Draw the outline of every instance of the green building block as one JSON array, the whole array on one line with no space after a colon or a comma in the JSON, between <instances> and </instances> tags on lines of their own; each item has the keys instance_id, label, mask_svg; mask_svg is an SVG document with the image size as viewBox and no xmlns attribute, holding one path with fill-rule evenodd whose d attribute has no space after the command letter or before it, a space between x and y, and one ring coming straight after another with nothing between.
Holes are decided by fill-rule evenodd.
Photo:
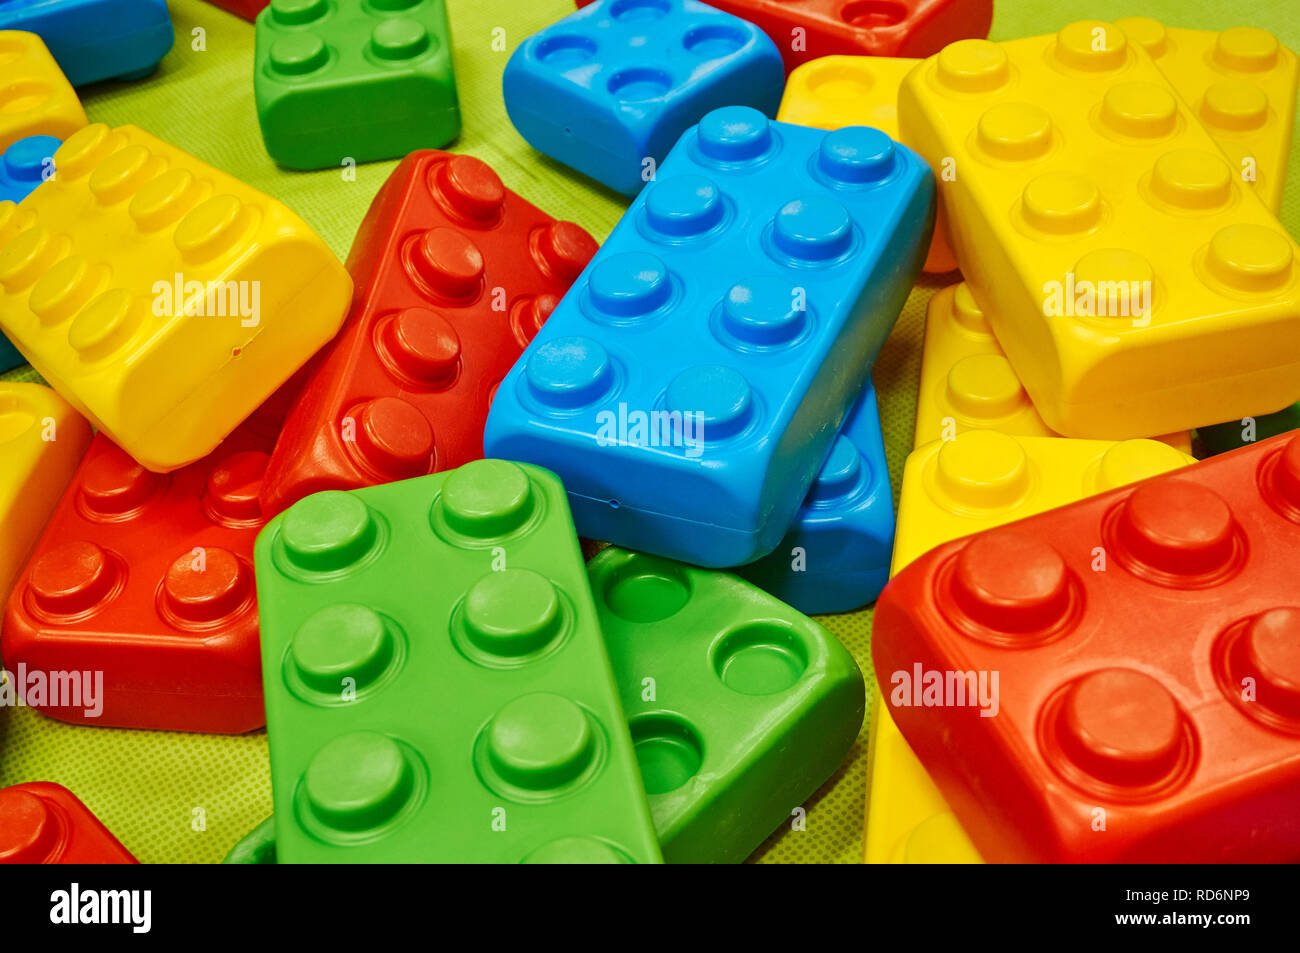
<instances>
[{"instance_id":1,"label":"green building block","mask_svg":"<svg viewBox=\"0 0 1300 953\"><path fill-rule=\"evenodd\" d=\"M273 815L267 818L235 844L222 861L223 864L246 864L259 865L276 864L275 820Z\"/></svg>"},{"instance_id":2,"label":"green building block","mask_svg":"<svg viewBox=\"0 0 1300 953\"><path fill-rule=\"evenodd\" d=\"M254 95L267 153L282 166L306 170L340 166L347 158L361 162L403 157L414 149L442 147L458 136L460 121L444 0L273 0L256 18Z\"/></svg>"},{"instance_id":3,"label":"green building block","mask_svg":"<svg viewBox=\"0 0 1300 953\"><path fill-rule=\"evenodd\" d=\"M1276 436L1285 432L1300 428L1300 402L1277 412L1211 426L1197 428L1197 433L1209 455L1216 455Z\"/></svg>"},{"instance_id":4,"label":"green building block","mask_svg":"<svg viewBox=\"0 0 1300 953\"><path fill-rule=\"evenodd\" d=\"M669 863L739 862L750 854L838 769L859 731L865 714L863 677L850 653L818 623L736 576L608 547L588 563L589 578L664 856Z\"/></svg>"},{"instance_id":5,"label":"green building block","mask_svg":"<svg viewBox=\"0 0 1300 953\"><path fill-rule=\"evenodd\" d=\"M661 856L562 485L549 470L486 459L452 471L349 492L327 491L305 498L268 523L257 539L255 558L278 860L282 862L659 862Z\"/></svg>"}]
</instances>

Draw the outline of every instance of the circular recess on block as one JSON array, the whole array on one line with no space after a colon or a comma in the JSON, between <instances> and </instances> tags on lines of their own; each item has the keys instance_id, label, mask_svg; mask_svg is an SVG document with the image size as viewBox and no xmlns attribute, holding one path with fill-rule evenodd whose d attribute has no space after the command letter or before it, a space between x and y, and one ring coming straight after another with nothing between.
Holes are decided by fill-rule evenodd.
<instances>
[{"instance_id":1,"label":"circular recess on block","mask_svg":"<svg viewBox=\"0 0 1300 953\"><path fill-rule=\"evenodd\" d=\"M984 641L1006 644L1038 644L1058 634L1063 623L1070 617L1075 601L1075 587L1064 559L1054 547L1039 537L1013 527L995 529L975 536L960 550L952 563L948 584L955 608L960 615L976 623L978 630L963 627L964 631Z\"/></svg>"},{"instance_id":2,"label":"circular recess on block","mask_svg":"<svg viewBox=\"0 0 1300 953\"><path fill-rule=\"evenodd\" d=\"M435 443L435 435L427 418L417 407L398 397L379 397L350 408L344 416L344 431L353 438L344 440L347 453L369 470L385 478L385 483L431 473ZM349 419L353 426L347 428Z\"/></svg>"},{"instance_id":3,"label":"circular recess on block","mask_svg":"<svg viewBox=\"0 0 1300 953\"><path fill-rule=\"evenodd\" d=\"M1275 229L1253 224L1237 224L1224 227L1213 236L1205 253L1205 267L1212 277L1237 293L1258 294L1272 294L1292 283L1294 266L1291 244L1284 235Z\"/></svg>"},{"instance_id":4,"label":"circular recess on block","mask_svg":"<svg viewBox=\"0 0 1300 953\"><path fill-rule=\"evenodd\" d=\"M431 38L425 27L416 20L404 16L383 19L372 31L370 39L370 50L374 56L385 61L396 62L413 59L423 54L431 46Z\"/></svg>"},{"instance_id":5,"label":"circular recess on block","mask_svg":"<svg viewBox=\"0 0 1300 953\"><path fill-rule=\"evenodd\" d=\"M1216 643L1213 658L1216 678L1224 695L1250 718L1271 727L1300 735L1300 607L1283 605L1243 619L1228 628Z\"/></svg>"},{"instance_id":6,"label":"circular recess on block","mask_svg":"<svg viewBox=\"0 0 1300 953\"><path fill-rule=\"evenodd\" d=\"M331 834L348 839L361 839L392 827L417 807L423 798L423 776L413 751L389 736L370 731L357 731L341 735L328 742L312 757L301 782L300 793L303 812L332 839Z\"/></svg>"},{"instance_id":7,"label":"circular recess on block","mask_svg":"<svg viewBox=\"0 0 1300 953\"><path fill-rule=\"evenodd\" d=\"M701 154L716 163L727 164L741 163L763 157L773 148L774 142L770 121L762 112L746 106L728 106L711 111L702 118L697 128L697 145Z\"/></svg>"},{"instance_id":8,"label":"circular recess on block","mask_svg":"<svg viewBox=\"0 0 1300 953\"><path fill-rule=\"evenodd\" d=\"M526 569L506 569L489 573L478 580L467 592L460 610L463 628L468 641L480 652L492 658L511 660L535 656L550 647L566 630L566 609L560 594L553 582L539 573Z\"/></svg>"},{"instance_id":9,"label":"circular recess on block","mask_svg":"<svg viewBox=\"0 0 1300 953\"><path fill-rule=\"evenodd\" d=\"M840 9L840 18L851 26L863 29L878 29L895 26L906 21L908 14L908 7L897 0L851 0Z\"/></svg>"},{"instance_id":10,"label":"circular recess on block","mask_svg":"<svg viewBox=\"0 0 1300 953\"><path fill-rule=\"evenodd\" d=\"M0 789L0 863L21 864L40 864L51 858L65 841L65 820L57 806L30 792L16 787Z\"/></svg>"},{"instance_id":11,"label":"circular recess on block","mask_svg":"<svg viewBox=\"0 0 1300 953\"><path fill-rule=\"evenodd\" d=\"M930 816L911 830L902 846L901 862L909 864L982 864L983 860L970 843L969 838L954 814L948 810Z\"/></svg>"},{"instance_id":12,"label":"circular recess on block","mask_svg":"<svg viewBox=\"0 0 1300 953\"><path fill-rule=\"evenodd\" d=\"M390 620L370 607L344 603L319 608L299 626L289 645L287 662L290 685L307 690L299 693L311 700L339 704L350 703L363 692L377 685L384 676L398 667L401 643Z\"/></svg>"},{"instance_id":13,"label":"circular recess on block","mask_svg":"<svg viewBox=\"0 0 1300 953\"><path fill-rule=\"evenodd\" d=\"M1122 30L1113 24L1094 20L1085 20L1070 24L1058 32L1054 52L1056 61L1075 70L1093 73L1107 72L1121 68L1127 61L1128 53L1127 40Z\"/></svg>"},{"instance_id":14,"label":"circular recess on block","mask_svg":"<svg viewBox=\"0 0 1300 953\"><path fill-rule=\"evenodd\" d=\"M1124 800L1139 800L1162 795L1185 779L1196 761L1195 733L1177 700L1159 681L1144 672L1125 668L1106 668L1090 672L1065 684L1049 699L1041 717L1039 736L1047 760L1068 780L1082 788Z\"/></svg>"},{"instance_id":15,"label":"circular recess on block","mask_svg":"<svg viewBox=\"0 0 1300 953\"><path fill-rule=\"evenodd\" d=\"M1138 485L1106 519L1103 533L1115 557L1125 568L1150 582L1177 588L1217 585L1240 569L1246 559L1246 546L1243 532L1233 517L1229 504L1207 486L1174 476Z\"/></svg>"},{"instance_id":16,"label":"circular recess on block","mask_svg":"<svg viewBox=\"0 0 1300 953\"><path fill-rule=\"evenodd\" d=\"M623 102L642 102L662 98L673 88L673 81L671 75L663 70L647 67L636 67L616 71L607 82L607 89L610 95Z\"/></svg>"},{"instance_id":17,"label":"circular recess on block","mask_svg":"<svg viewBox=\"0 0 1300 953\"><path fill-rule=\"evenodd\" d=\"M389 371L401 382L431 389L443 389L455 380L460 369L461 343L456 330L446 318L429 308L406 308L397 314L383 318L375 326L374 341L376 352Z\"/></svg>"},{"instance_id":18,"label":"circular recess on block","mask_svg":"<svg viewBox=\"0 0 1300 953\"><path fill-rule=\"evenodd\" d=\"M949 402L966 417L972 420L995 420L1006 417L1030 406L1022 385L1005 356L1000 354L974 354L961 358L950 369L946 379L946 392Z\"/></svg>"},{"instance_id":19,"label":"circular recess on block","mask_svg":"<svg viewBox=\"0 0 1300 953\"><path fill-rule=\"evenodd\" d=\"M1216 63L1229 69L1250 73L1265 72L1276 67L1279 55L1279 44L1275 36L1267 31L1253 27L1233 27L1219 34L1212 57Z\"/></svg>"},{"instance_id":20,"label":"circular recess on block","mask_svg":"<svg viewBox=\"0 0 1300 953\"><path fill-rule=\"evenodd\" d=\"M1101 222L1103 209L1100 191L1092 180L1073 173L1054 172L1042 175L1029 182L1022 193L1021 207L1025 221L1038 231L1061 237L1081 235L1090 231Z\"/></svg>"},{"instance_id":21,"label":"circular recess on block","mask_svg":"<svg viewBox=\"0 0 1300 953\"><path fill-rule=\"evenodd\" d=\"M300 77L312 73L329 63L329 50L321 37L310 32L279 37L273 41L269 53L269 63L273 72L287 76Z\"/></svg>"},{"instance_id":22,"label":"circular recess on block","mask_svg":"<svg viewBox=\"0 0 1300 953\"><path fill-rule=\"evenodd\" d=\"M1004 50L995 43L984 39L962 39L947 45L937 54L936 75L940 85L960 93L988 93L1001 87L1009 81L1011 74L1009 60Z\"/></svg>"},{"instance_id":23,"label":"circular recess on block","mask_svg":"<svg viewBox=\"0 0 1300 953\"><path fill-rule=\"evenodd\" d=\"M1013 102L994 105L982 114L977 125L977 141L981 148L993 158L1009 162L1024 162L1039 159L1050 151L1053 139L1053 125L1050 116L1040 107L1027 103Z\"/></svg>"},{"instance_id":24,"label":"circular recess on block","mask_svg":"<svg viewBox=\"0 0 1300 953\"><path fill-rule=\"evenodd\" d=\"M671 6L668 0L616 0L610 5L609 14L613 19L622 23L651 22L661 18L670 12Z\"/></svg>"},{"instance_id":25,"label":"circular recess on block","mask_svg":"<svg viewBox=\"0 0 1300 953\"><path fill-rule=\"evenodd\" d=\"M992 430L970 430L958 434L953 440L944 442L935 458L934 480L942 502L946 500L961 510L969 509L983 511L1012 507L1025 496L1032 484L1029 462L1022 445L1013 437Z\"/></svg>"},{"instance_id":26,"label":"circular recess on block","mask_svg":"<svg viewBox=\"0 0 1300 953\"><path fill-rule=\"evenodd\" d=\"M616 376L613 363L603 346L591 338L573 336L555 338L542 344L528 357L523 376L530 394L545 406L556 410L571 411L595 403L608 394L615 384Z\"/></svg>"},{"instance_id":27,"label":"circular recess on block","mask_svg":"<svg viewBox=\"0 0 1300 953\"><path fill-rule=\"evenodd\" d=\"M697 775L703 762L703 745L699 733L687 720L675 714L651 713L634 715L630 720L629 726L644 788L647 795L654 796L668 793L679 788Z\"/></svg>"},{"instance_id":28,"label":"circular recess on block","mask_svg":"<svg viewBox=\"0 0 1300 953\"><path fill-rule=\"evenodd\" d=\"M794 264L819 265L837 261L849 252L854 242L853 222L849 212L838 202L828 197L817 195L810 195L786 203L777 213L772 228L772 244L779 255L788 257Z\"/></svg>"},{"instance_id":29,"label":"circular recess on block","mask_svg":"<svg viewBox=\"0 0 1300 953\"><path fill-rule=\"evenodd\" d=\"M54 94L54 88L50 83L42 81L21 81L8 83L0 93L0 114L17 115L33 112L49 101Z\"/></svg>"},{"instance_id":30,"label":"circular recess on block","mask_svg":"<svg viewBox=\"0 0 1300 953\"><path fill-rule=\"evenodd\" d=\"M230 526L245 527L259 524L263 520L259 498L262 482L270 455L261 451L243 451L224 458L209 473L203 496L204 506L209 515L217 521Z\"/></svg>"},{"instance_id":31,"label":"circular recess on block","mask_svg":"<svg viewBox=\"0 0 1300 953\"><path fill-rule=\"evenodd\" d=\"M647 190L644 208L647 224L656 232L674 239L686 239L708 233L722 223L726 212L726 205L721 191L715 183L702 176L688 174L655 181Z\"/></svg>"},{"instance_id":32,"label":"circular recess on block","mask_svg":"<svg viewBox=\"0 0 1300 953\"><path fill-rule=\"evenodd\" d=\"M588 37L574 34L560 34L543 37L535 46L534 55L538 61L556 69L565 70L581 66L591 60L597 52L597 43Z\"/></svg>"},{"instance_id":33,"label":"circular recess on block","mask_svg":"<svg viewBox=\"0 0 1300 953\"><path fill-rule=\"evenodd\" d=\"M784 623L770 621L749 623L728 632L715 643L711 653L714 671L723 684L733 691L746 695L769 695L786 691L798 683L808 666L807 651L797 634Z\"/></svg>"},{"instance_id":34,"label":"circular recess on block","mask_svg":"<svg viewBox=\"0 0 1300 953\"><path fill-rule=\"evenodd\" d=\"M694 420L697 440L716 441L735 436L745 430L756 416L756 401L749 383L738 371L724 365L697 365L680 372L669 384L664 397L665 409L670 413L681 413L683 420Z\"/></svg>"},{"instance_id":35,"label":"circular recess on block","mask_svg":"<svg viewBox=\"0 0 1300 953\"><path fill-rule=\"evenodd\" d=\"M162 491L168 484L168 477L147 470L116 445L105 443L101 451L90 457L82 469L80 502L82 511L92 518L102 520L123 520L135 516L141 508Z\"/></svg>"},{"instance_id":36,"label":"circular recess on block","mask_svg":"<svg viewBox=\"0 0 1300 953\"><path fill-rule=\"evenodd\" d=\"M180 628L196 628L211 627L249 608L253 604L254 580L252 569L227 549L216 547L197 547L179 556L169 566L162 582L161 595L162 615Z\"/></svg>"},{"instance_id":37,"label":"circular recess on block","mask_svg":"<svg viewBox=\"0 0 1300 953\"><path fill-rule=\"evenodd\" d=\"M125 582L125 568L109 553L96 543L84 539L63 543L39 557L31 566L28 581L31 601L38 614L66 619L85 618L96 612L117 596Z\"/></svg>"},{"instance_id":38,"label":"circular recess on block","mask_svg":"<svg viewBox=\"0 0 1300 953\"><path fill-rule=\"evenodd\" d=\"M610 843L599 838L583 836L562 837L546 843L529 853L520 863L527 864L567 865L628 864L633 862L623 851Z\"/></svg>"},{"instance_id":39,"label":"circular recess on block","mask_svg":"<svg viewBox=\"0 0 1300 953\"><path fill-rule=\"evenodd\" d=\"M636 553L629 553L604 580L601 594L607 607L620 618L636 623L651 623L661 621L674 615L686 605L691 597L690 583L686 574L679 564L657 557Z\"/></svg>"},{"instance_id":40,"label":"circular recess on block","mask_svg":"<svg viewBox=\"0 0 1300 953\"><path fill-rule=\"evenodd\" d=\"M496 794L523 803L555 800L573 792L593 779L599 772L604 760L606 744L603 731L589 712L570 698L547 692L535 692L516 697L499 709L480 735L475 747L475 761L481 778Z\"/></svg>"},{"instance_id":41,"label":"circular recess on block","mask_svg":"<svg viewBox=\"0 0 1300 953\"><path fill-rule=\"evenodd\" d=\"M806 88L819 99L834 100L838 102L850 102L866 97L877 84L869 68L857 64L853 58L843 59L822 58L800 67Z\"/></svg>"},{"instance_id":42,"label":"circular recess on block","mask_svg":"<svg viewBox=\"0 0 1300 953\"><path fill-rule=\"evenodd\" d=\"M366 504L354 494L341 491L327 490L307 497L297 502L285 512L280 525L280 542L290 563L300 569L315 573L339 572L355 566L379 549L382 542L379 522Z\"/></svg>"},{"instance_id":43,"label":"circular recess on block","mask_svg":"<svg viewBox=\"0 0 1300 953\"><path fill-rule=\"evenodd\" d=\"M806 301L807 291L785 279L768 276L760 276L743 280L731 286L721 303L719 321L724 343L732 343L731 339L743 348L769 348L785 346L800 339L810 327Z\"/></svg>"},{"instance_id":44,"label":"circular recess on block","mask_svg":"<svg viewBox=\"0 0 1300 953\"><path fill-rule=\"evenodd\" d=\"M1159 441L1146 439L1134 439L1120 442L1106 450L1098 464L1094 480L1095 492L1114 489L1134 483L1186 466L1190 461L1187 456L1168 444Z\"/></svg>"},{"instance_id":45,"label":"circular recess on block","mask_svg":"<svg viewBox=\"0 0 1300 953\"><path fill-rule=\"evenodd\" d=\"M749 41L749 35L737 26L726 24L710 24L689 29L683 39L683 46L690 53L705 59L720 59L731 55L745 46Z\"/></svg>"},{"instance_id":46,"label":"circular recess on block","mask_svg":"<svg viewBox=\"0 0 1300 953\"><path fill-rule=\"evenodd\" d=\"M486 459L469 463L452 472L444 482L437 505L449 528L464 536L477 539L492 539L507 535L525 524L534 513L537 501L529 476L522 468L511 462L494 459Z\"/></svg>"},{"instance_id":47,"label":"circular recess on block","mask_svg":"<svg viewBox=\"0 0 1300 953\"><path fill-rule=\"evenodd\" d=\"M552 293L534 296L524 296L517 298L511 309L511 327L515 338L521 347L526 347L532 340L558 305L560 298Z\"/></svg>"},{"instance_id":48,"label":"circular recess on block","mask_svg":"<svg viewBox=\"0 0 1300 953\"><path fill-rule=\"evenodd\" d=\"M444 206L454 214L474 223L485 224L493 222L500 216L505 202L506 190L498 175L490 166L473 156L456 155L432 165L430 170L433 190Z\"/></svg>"},{"instance_id":49,"label":"circular recess on block","mask_svg":"<svg viewBox=\"0 0 1300 953\"><path fill-rule=\"evenodd\" d=\"M829 132L823 138L818 152L817 167L822 174L834 182L850 185L865 185L886 179L895 166L895 150L893 140L880 130L863 126L853 126Z\"/></svg>"},{"instance_id":50,"label":"circular recess on block","mask_svg":"<svg viewBox=\"0 0 1300 953\"><path fill-rule=\"evenodd\" d=\"M1235 80L1224 80L1211 85L1205 92L1202 98L1199 113L1201 119L1211 127L1228 132L1241 133L1261 129L1267 121L1269 114L1269 102L1266 94L1261 88L1250 82Z\"/></svg>"}]
</instances>

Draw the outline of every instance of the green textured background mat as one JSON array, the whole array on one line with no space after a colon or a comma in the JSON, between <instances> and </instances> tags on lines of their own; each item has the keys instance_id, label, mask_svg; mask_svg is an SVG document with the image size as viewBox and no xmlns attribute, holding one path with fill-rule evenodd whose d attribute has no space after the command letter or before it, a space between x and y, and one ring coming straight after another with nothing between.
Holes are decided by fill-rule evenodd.
<instances>
[{"instance_id":1,"label":"green textured background mat","mask_svg":"<svg viewBox=\"0 0 1300 953\"><path fill-rule=\"evenodd\" d=\"M0 710L0 787L31 780L53 780L72 788L142 862L216 862L272 808L264 731L237 737L82 727L63 724L25 709ZM199 0L170 0L177 41L156 74L136 84L103 83L80 90L91 121L140 126L289 204L344 258L367 205L396 162L362 165L351 182L336 170L300 174L278 169L263 150L252 95L253 25ZM564 0L449 0L455 66L464 122L463 135L449 149L476 155L490 164L510 188L553 215L574 220L603 241L621 214L626 200L532 151L508 123L501 98L499 78L510 53L523 39L574 9ZM1300 24L1294 0L1202 0L998 0L991 38L1000 40L1052 32L1077 19L1150 15L1172 26L1219 30L1242 24L1267 28L1293 49L1300 49ZM861 853L867 729L866 724L840 771L809 801L805 831L778 830L754 856L762 862L859 862ZM928 299L944 282L927 278L914 290L874 370L895 499L903 463L911 444L924 314ZM868 610L819 618L855 655L871 687L869 646L872 612ZM1282 220L1293 235L1300 223L1296 163L1291 164ZM27 366L0 376L4 379L37 380ZM492 49L495 29L505 29L506 51ZM194 50L196 29L204 30L206 51Z\"/></svg>"}]
</instances>

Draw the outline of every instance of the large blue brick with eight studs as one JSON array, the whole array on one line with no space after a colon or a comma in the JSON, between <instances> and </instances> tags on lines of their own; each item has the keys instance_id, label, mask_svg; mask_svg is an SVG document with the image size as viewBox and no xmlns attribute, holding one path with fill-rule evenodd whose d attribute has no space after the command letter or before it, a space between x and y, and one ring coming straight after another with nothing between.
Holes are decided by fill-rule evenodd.
<instances>
[{"instance_id":1,"label":"large blue brick with eight studs","mask_svg":"<svg viewBox=\"0 0 1300 953\"><path fill-rule=\"evenodd\" d=\"M873 128L851 127L831 132L773 122L747 106L715 110L686 132L497 390L485 430L486 455L541 464L562 476L580 535L709 567L744 565L774 550L795 517L917 276L933 229L934 181L918 155Z\"/></svg>"}]
</instances>

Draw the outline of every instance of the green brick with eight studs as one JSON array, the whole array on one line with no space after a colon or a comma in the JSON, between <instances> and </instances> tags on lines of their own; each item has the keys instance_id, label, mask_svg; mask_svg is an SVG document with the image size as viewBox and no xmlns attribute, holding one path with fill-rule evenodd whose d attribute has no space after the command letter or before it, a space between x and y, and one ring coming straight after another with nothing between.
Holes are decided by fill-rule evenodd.
<instances>
[{"instance_id":1,"label":"green brick with eight studs","mask_svg":"<svg viewBox=\"0 0 1300 953\"><path fill-rule=\"evenodd\" d=\"M326 491L305 498L268 523L258 538L255 555L278 862L659 862L661 856L563 488L556 475L537 467L484 459L452 471L349 492Z\"/></svg>"},{"instance_id":2,"label":"green brick with eight studs","mask_svg":"<svg viewBox=\"0 0 1300 953\"><path fill-rule=\"evenodd\" d=\"M737 576L611 547L594 556L587 569L664 856L669 863L740 862L780 825L796 820L798 808L838 769L860 729L864 714L864 681L851 654L823 626Z\"/></svg>"},{"instance_id":3,"label":"green brick with eight studs","mask_svg":"<svg viewBox=\"0 0 1300 953\"><path fill-rule=\"evenodd\" d=\"M444 0L273 0L256 19L254 93L260 124L268 154L283 166L306 170L340 166L346 159L363 162L402 157L415 149L443 147L459 134L460 120Z\"/></svg>"}]
</instances>

